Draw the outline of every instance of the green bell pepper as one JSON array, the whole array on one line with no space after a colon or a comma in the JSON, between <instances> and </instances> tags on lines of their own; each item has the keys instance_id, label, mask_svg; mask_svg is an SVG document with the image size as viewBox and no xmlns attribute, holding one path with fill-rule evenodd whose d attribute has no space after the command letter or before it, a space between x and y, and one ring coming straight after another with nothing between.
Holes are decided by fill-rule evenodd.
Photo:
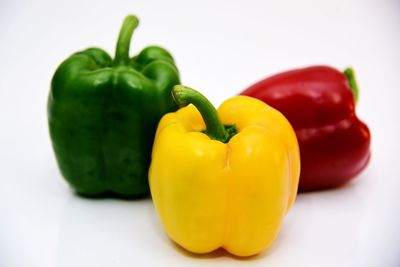
<instances>
[{"instance_id":1,"label":"green bell pepper","mask_svg":"<svg viewBox=\"0 0 400 267\"><path fill-rule=\"evenodd\" d=\"M177 110L171 94L172 86L180 83L178 70L170 53L161 47L151 46L145 48L136 56L129 59L129 51L131 36L138 23L138 19L132 15L126 17L120 32L114 61L104 50L97 48L90 48L72 55L59 66L52 79L48 103L48 119L50 134L58 165L64 178L80 194L91 196L111 193L124 197L137 197L149 194L148 175L152 146L157 125L163 114Z\"/></svg>"}]
</instances>

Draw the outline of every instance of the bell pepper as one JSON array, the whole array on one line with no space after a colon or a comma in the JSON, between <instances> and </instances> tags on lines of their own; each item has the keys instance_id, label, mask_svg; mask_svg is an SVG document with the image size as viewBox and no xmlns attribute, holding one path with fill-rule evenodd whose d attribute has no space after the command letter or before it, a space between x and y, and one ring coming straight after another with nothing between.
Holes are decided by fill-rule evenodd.
<instances>
[{"instance_id":1,"label":"bell pepper","mask_svg":"<svg viewBox=\"0 0 400 267\"><path fill-rule=\"evenodd\" d=\"M48 120L51 138L58 165L63 176L78 193L85 195L111 194L123 197L136 197L148 194L149 189L147 176L153 141L158 122L162 115L178 109L171 96L172 85L179 84L179 75L173 59L169 52L160 47L152 46L146 47L136 56L129 58L129 51L131 36L138 23L136 16L127 16L123 23L119 36L114 60L105 51L98 48L90 48L72 55L59 66L53 77L48 102Z\"/></svg>"},{"instance_id":2,"label":"bell pepper","mask_svg":"<svg viewBox=\"0 0 400 267\"><path fill-rule=\"evenodd\" d=\"M300 167L298 144L292 127L281 113L256 99L242 96L232 98L224 102L217 111L207 99L195 90L179 85L172 90L175 101L181 108L177 112L166 114L160 121L156 134L149 173L150 189L154 204L163 225L170 238L189 251L196 253L206 253L222 247L236 256L248 256L256 254L269 247L277 235L284 216L293 204L296 197Z\"/></svg>"},{"instance_id":3,"label":"bell pepper","mask_svg":"<svg viewBox=\"0 0 400 267\"><path fill-rule=\"evenodd\" d=\"M353 178L367 166L370 156L370 133L367 125L357 118L355 111L355 102L358 97L358 88L353 70L349 68L342 73L335 69L327 66L314 66L281 73L265 79L249 87L241 94L258 98L283 113L294 127L300 147L302 169L299 184L299 191L307 191L327 189L340 186Z\"/></svg>"}]
</instances>

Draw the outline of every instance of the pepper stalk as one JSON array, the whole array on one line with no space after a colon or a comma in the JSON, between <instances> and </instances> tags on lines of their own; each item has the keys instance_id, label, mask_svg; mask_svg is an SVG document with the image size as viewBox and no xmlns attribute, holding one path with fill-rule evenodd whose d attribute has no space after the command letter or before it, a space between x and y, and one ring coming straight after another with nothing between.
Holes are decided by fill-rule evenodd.
<instances>
[{"instance_id":1,"label":"pepper stalk","mask_svg":"<svg viewBox=\"0 0 400 267\"><path fill-rule=\"evenodd\" d=\"M139 23L139 21L137 17L133 15L128 15L125 19L121 28L118 39L117 43L115 56L114 63L115 66L121 66L128 65L129 63L129 51L132 35L134 30L135 30Z\"/></svg>"},{"instance_id":2,"label":"pepper stalk","mask_svg":"<svg viewBox=\"0 0 400 267\"><path fill-rule=\"evenodd\" d=\"M192 103L199 111L206 125L205 135L206 133L211 139L220 141L226 144L234 134L235 135L237 132L235 125L223 125L218 115L217 111L209 100L203 95L197 91L189 87L182 85L176 85L173 87L172 94L173 98L179 107L184 107Z\"/></svg>"}]
</instances>

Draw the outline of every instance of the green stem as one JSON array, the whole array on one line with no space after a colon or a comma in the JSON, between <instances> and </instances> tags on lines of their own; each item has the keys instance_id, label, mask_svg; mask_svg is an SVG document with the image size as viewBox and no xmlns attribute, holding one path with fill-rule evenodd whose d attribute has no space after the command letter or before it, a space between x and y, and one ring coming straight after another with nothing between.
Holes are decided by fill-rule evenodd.
<instances>
[{"instance_id":1,"label":"green stem","mask_svg":"<svg viewBox=\"0 0 400 267\"><path fill-rule=\"evenodd\" d=\"M116 66L127 65L129 64L129 51L132 34L134 30L138 25L139 22L136 16L132 15L128 15L125 19L121 28L118 39L115 56L114 63Z\"/></svg>"},{"instance_id":2,"label":"green stem","mask_svg":"<svg viewBox=\"0 0 400 267\"><path fill-rule=\"evenodd\" d=\"M172 90L172 94L175 101L179 107L183 107L192 104L198 109L201 114L206 125L206 129L205 132L211 139L220 141L225 143L229 140L230 136L226 130L220 119L216 110L213 105L209 102L207 98L197 91L191 88L181 85L175 85Z\"/></svg>"},{"instance_id":3,"label":"green stem","mask_svg":"<svg viewBox=\"0 0 400 267\"><path fill-rule=\"evenodd\" d=\"M359 95L358 90L359 92L357 82L355 76L354 70L350 67L349 67L345 69L344 74L345 75L347 79L354 96L355 102L356 103L357 103Z\"/></svg>"}]
</instances>

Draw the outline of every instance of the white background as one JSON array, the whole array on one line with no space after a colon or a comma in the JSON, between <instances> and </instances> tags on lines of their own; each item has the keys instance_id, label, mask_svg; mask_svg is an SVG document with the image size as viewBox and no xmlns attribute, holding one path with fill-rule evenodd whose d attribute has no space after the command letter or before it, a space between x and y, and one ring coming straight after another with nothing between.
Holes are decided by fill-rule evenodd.
<instances>
[{"instance_id":1,"label":"white background","mask_svg":"<svg viewBox=\"0 0 400 267\"><path fill-rule=\"evenodd\" d=\"M400 2L395 0L359 1L336 0L332 1L180 1L176 0L162 1L101 1L1 0L0 6L0 267L95 266L233 266L244 265L269 266L400 266L400 181L399 162L400 34ZM358 116L368 124L372 133L372 158L368 167L355 181L340 189L300 195L288 216L275 243L268 251L252 258L241 260L220 252L202 256L187 253L172 243L167 237L160 224L150 199L132 201L111 199L91 200L77 197L60 176L51 146L47 128L46 103L51 77L58 64L72 53L90 46L99 46L113 53L117 35L123 19L129 13L137 14L141 22L132 40L131 53L135 53L148 44L159 44L170 50L175 57L184 83L201 91L216 105L238 93L249 85L271 74L292 68L318 64L327 64L342 69L350 65L355 68L360 88L360 97L357 109Z\"/></svg>"}]
</instances>

